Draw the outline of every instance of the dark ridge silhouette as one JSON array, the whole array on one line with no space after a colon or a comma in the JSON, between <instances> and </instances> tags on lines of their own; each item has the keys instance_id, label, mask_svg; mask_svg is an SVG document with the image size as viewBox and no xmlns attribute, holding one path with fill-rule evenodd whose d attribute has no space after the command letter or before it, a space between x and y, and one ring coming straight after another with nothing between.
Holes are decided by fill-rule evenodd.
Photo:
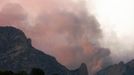
<instances>
[{"instance_id":1,"label":"dark ridge silhouette","mask_svg":"<svg viewBox=\"0 0 134 75\"><path fill-rule=\"evenodd\" d=\"M129 62L125 64L126 63L120 62L119 64L115 64L108 67L99 71L96 75L134 75L134 60L133 60Z\"/></svg>"},{"instance_id":2,"label":"dark ridge silhouette","mask_svg":"<svg viewBox=\"0 0 134 75\"><path fill-rule=\"evenodd\" d=\"M57 61L55 58L42 52L41 51L34 48L31 43L31 39L26 37L24 33L20 30L13 27L9 27L9 26L7 27L0 27L0 70L7 70L15 72L23 71L30 72L32 69L32 68L39 68L42 69L40 70L38 69L33 69L34 70L39 70L37 71L41 72L41 70L42 70L44 71L46 75L51 75L55 74L62 75L88 75L87 68L85 64L82 64L80 68L76 70L72 71L71 71L59 63ZM22 72L20 73L26 75L26 73L24 72ZM42 74L43 75L43 71Z\"/></svg>"}]
</instances>

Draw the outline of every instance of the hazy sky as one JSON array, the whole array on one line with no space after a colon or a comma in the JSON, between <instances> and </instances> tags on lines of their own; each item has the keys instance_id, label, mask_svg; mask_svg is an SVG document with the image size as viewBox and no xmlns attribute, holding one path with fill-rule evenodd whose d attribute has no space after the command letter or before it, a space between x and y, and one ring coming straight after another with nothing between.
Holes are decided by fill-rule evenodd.
<instances>
[{"instance_id":1,"label":"hazy sky","mask_svg":"<svg viewBox=\"0 0 134 75\"><path fill-rule=\"evenodd\" d=\"M93 14L94 13L98 20L101 24L101 26L104 32L105 37L105 44L110 46L112 49L113 56L118 56L118 57L122 56L123 57L119 60L126 60L123 58L131 58L127 60L129 60L133 58L134 58L133 54L132 54L134 51L134 47L133 49L134 43L134 33L133 35L134 31L134 13L133 15L134 11L134 0L92 0L93 5L94 7L93 12L94 10ZM108 41L106 41L107 38ZM108 44L112 43L111 44L111 45Z\"/></svg>"}]
</instances>

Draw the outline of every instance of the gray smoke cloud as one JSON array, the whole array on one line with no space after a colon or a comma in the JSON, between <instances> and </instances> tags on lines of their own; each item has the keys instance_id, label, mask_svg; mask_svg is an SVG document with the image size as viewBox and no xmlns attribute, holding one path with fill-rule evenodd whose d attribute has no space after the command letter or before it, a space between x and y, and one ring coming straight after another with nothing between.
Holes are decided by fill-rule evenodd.
<instances>
[{"instance_id":1,"label":"gray smoke cloud","mask_svg":"<svg viewBox=\"0 0 134 75\"><path fill-rule=\"evenodd\" d=\"M44 52L49 54L55 56L58 61L70 69L73 69L79 67L82 62L86 63L88 67L90 74L93 74L100 69L112 63L110 55L110 50L106 48L101 47L99 40L101 40L103 36L102 31L100 28L100 25L94 16L88 13L87 10L84 5L85 5L84 2L79 3L75 4L68 2L69 4L64 5L62 1L56 1L56 5L53 1L47 1L45 2L52 3L54 7L49 7L49 5L48 4L45 8L45 4L43 10L38 13L33 22L28 20L33 18L29 17L29 13L25 10L24 4L14 3L9 3L4 6L3 7L0 12L0 26L5 26L10 25L21 29L25 32L27 36L31 38L32 40L33 45ZM61 7L65 7L62 10ZM57 3L59 6L56 7ZM33 24L34 25L29 25L29 24Z\"/></svg>"}]
</instances>

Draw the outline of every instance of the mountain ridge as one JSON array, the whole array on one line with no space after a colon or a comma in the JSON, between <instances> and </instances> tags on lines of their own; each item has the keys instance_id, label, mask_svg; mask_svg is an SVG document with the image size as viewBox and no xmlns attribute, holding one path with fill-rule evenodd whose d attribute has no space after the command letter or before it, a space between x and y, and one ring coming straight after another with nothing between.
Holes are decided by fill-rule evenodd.
<instances>
[{"instance_id":1,"label":"mountain ridge","mask_svg":"<svg viewBox=\"0 0 134 75\"><path fill-rule=\"evenodd\" d=\"M129 61L128 63L120 62L120 63L109 66L103 69L96 73L98 74L95 75L134 75L134 60Z\"/></svg>"},{"instance_id":2,"label":"mountain ridge","mask_svg":"<svg viewBox=\"0 0 134 75\"><path fill-rule=\"evenodd\" d=\"M78 69L72 71L68 69L64 66L59 63L55 58L49 55L44 53L37 49L33 47L31 43L31 39L26 37L24 32L19 29L9 26L5 26L7 27L0 27L0 69L5 70L18 71L22 71L22 70L26 71L30 71L33 68L39 68L45 71L47 75L51 75L57 73L55 74L64 75L88 75L87 67L86 64L82 64Z\"/></svg>"}]
</instances>

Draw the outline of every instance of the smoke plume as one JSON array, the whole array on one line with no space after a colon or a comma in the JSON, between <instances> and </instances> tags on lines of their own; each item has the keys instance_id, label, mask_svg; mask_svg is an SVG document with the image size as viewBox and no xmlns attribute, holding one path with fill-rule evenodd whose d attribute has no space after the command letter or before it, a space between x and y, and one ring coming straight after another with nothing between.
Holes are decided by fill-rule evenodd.
<instances>
[{"instance_id":1,"label":"smoke plume","mask_svg":"<svg viewBox=\"0 0 134 75\"><path fill-rule=\"evenodd\" d=\"M97 71L103 67L108 66L106 65L111 64L111 60L109 55L110 53L109 49L104 48L100 46L101 42L99 42L103 36L102 31L100 28L100 24L99 24L94 16L87 12L87 10L85 6L84 1L80 0L75 2L71 0L43 0L28 0L30 1L25 0L21 0L19 1L13 0L13 2L5 4L1 9L0 14L0 24L1 26L5 26L10 25L21 29L25 32L27 36L31 38L32 40L33 45L44 52L49 54L55 56L58 61L67 67L71 69L73 69L79 67L82 62L86 63L88 67L90 74L94 74ZM34 5L35 9L32 7Z\"/></svg>"}]
</instances>

